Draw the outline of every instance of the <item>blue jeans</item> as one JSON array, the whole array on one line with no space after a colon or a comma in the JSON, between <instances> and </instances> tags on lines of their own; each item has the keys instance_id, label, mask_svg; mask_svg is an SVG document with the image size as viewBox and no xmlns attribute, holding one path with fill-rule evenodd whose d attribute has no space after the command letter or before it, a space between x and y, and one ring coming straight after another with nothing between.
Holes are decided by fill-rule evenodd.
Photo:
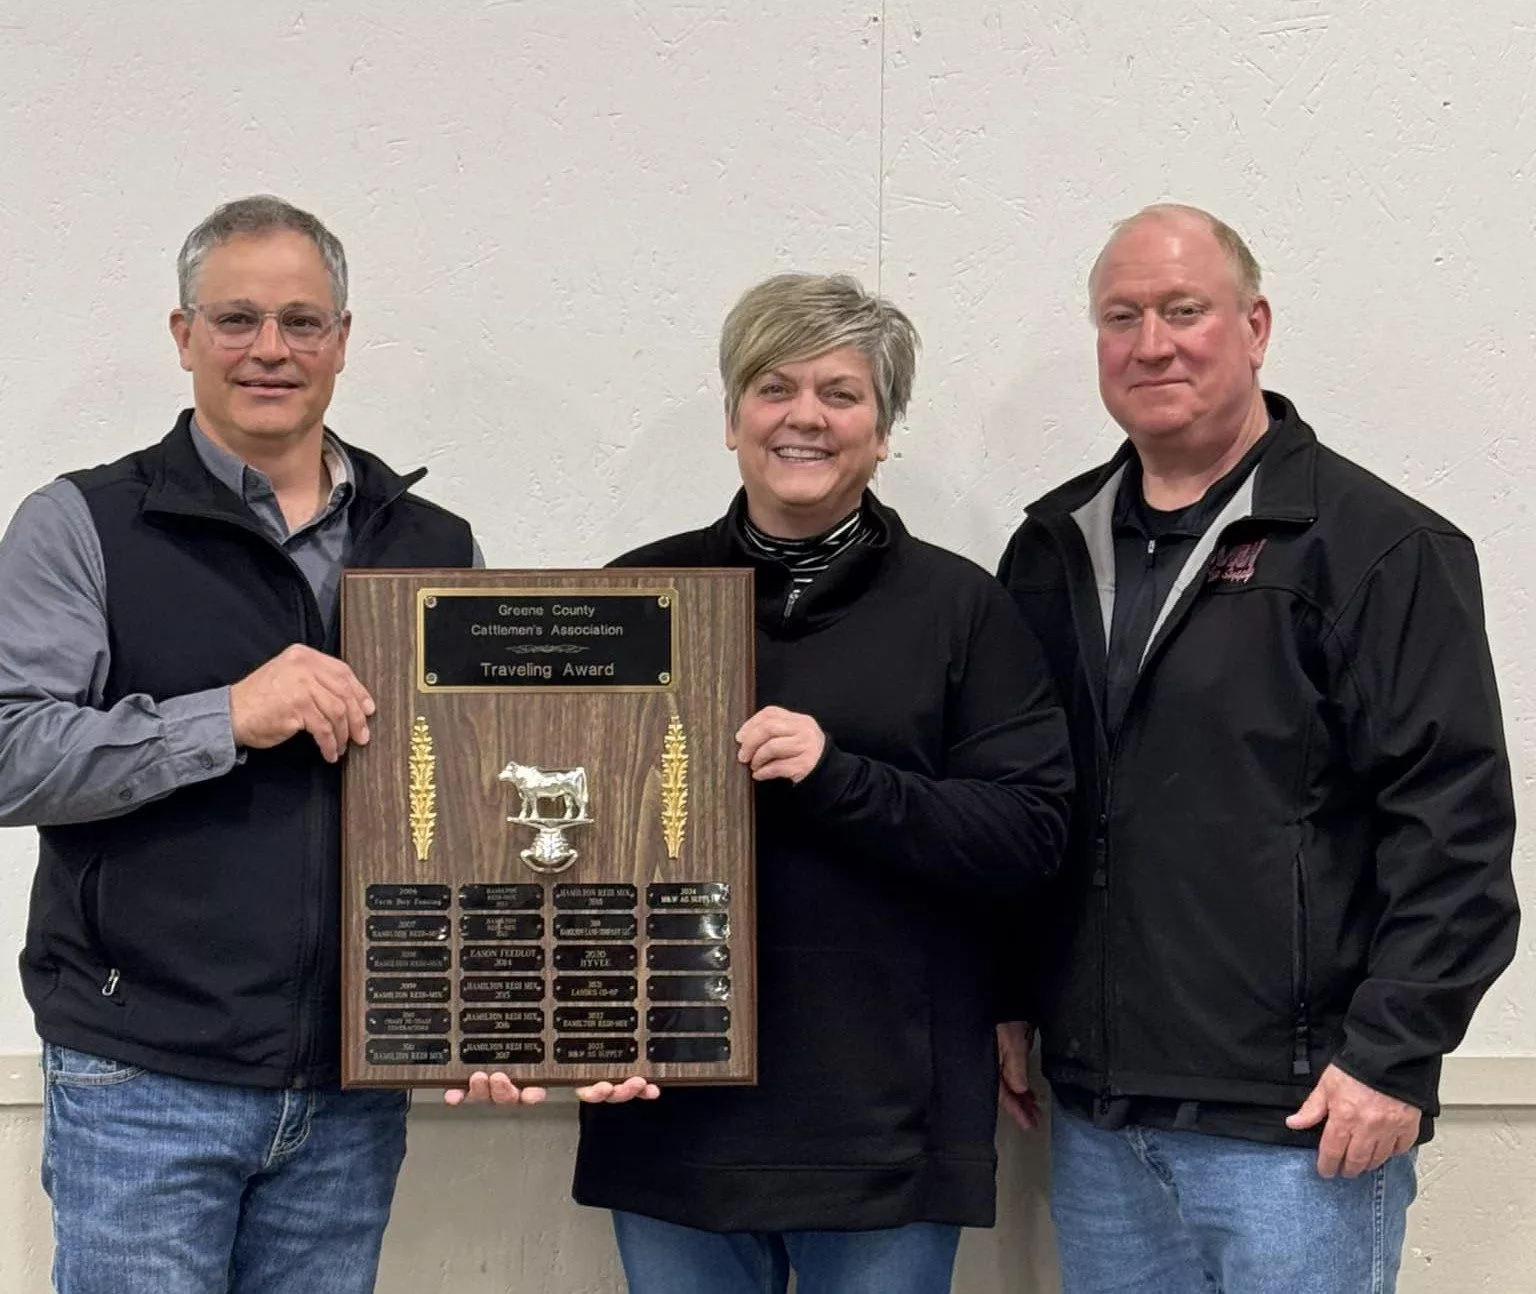
<instances>
[{"instance_id":1,"label":"blue jeans","mask_svg":"<svg viewBox=\"0 0 1536 1294\"><path fill-rule=\"evenodd\" d=\"M1052 1117L1051 1209L1060 1252L1064 1294L1390 1294L1395 1289L1408 1208L1416 1192L1415 1152L1397 1156L1376 1170L1353 1179L1322 1179L1316 1171L1316 1150L1132 1125L1118 1130L1101 1130L1057 1106Z\"/></svg>"},{"instance_id":2,"label":"blue jeans","mask_svg":"<svg viewBox=\"0 0 1536 1294\"><path fill-rule=\"evenodd\" d=\"M189 1081L45 1043L43 1185L52 1200L55 1236L54 1283L60 1294L368 1294L374 1287L380 1245L405 1147L406 1093L262 1089Z\"/></svg>"},{"instance_id":3,"label":"blue jeans","mask_svg":"<svg viewBox=\"0 0 1536 1294\"><path fill-rule=\"evenodd\" d=\"M948 1294L961 1230L958 1226L922 1222L883 1230L714 1233L615 1210L615 1232L630 1294L785 1294L791 1269L795 1272L797 1294Z\"/></svg>"}]
</instances>

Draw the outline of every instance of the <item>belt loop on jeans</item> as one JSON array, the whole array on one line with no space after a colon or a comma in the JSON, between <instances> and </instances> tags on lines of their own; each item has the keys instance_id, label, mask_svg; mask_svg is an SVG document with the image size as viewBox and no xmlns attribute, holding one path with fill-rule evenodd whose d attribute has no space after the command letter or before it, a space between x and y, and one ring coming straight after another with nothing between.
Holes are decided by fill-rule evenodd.
<instances>
[{"instance_id":1,"label":"belt loop on jeans","mask_svg":"<svg viewBox=\"0 0 1536 1294\"><path fill-rule=\"evenodd\" d=\"M1187 1100L1179 1104L1176 1111L1173 1124L1174 1130L1185 1131L1193 1131L1197 1130L1199 1119L1199 1101Z\"/></svg>"}]
</instances>

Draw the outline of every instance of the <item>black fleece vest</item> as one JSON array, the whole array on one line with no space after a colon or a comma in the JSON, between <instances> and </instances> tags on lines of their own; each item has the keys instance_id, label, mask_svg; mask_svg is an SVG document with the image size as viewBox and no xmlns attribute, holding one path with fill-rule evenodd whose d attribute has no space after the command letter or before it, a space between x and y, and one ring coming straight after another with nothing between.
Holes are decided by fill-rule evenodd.
<instances>
[{"instance_id":1,"label":"black fleece vest","mask_svg":"<svg viewBox=\"0 0 1536 1294\"><path fill-rule=\"evenodd\" d=\"M156 801L104 822L40 828L41 848L21 973L41 1036L51 1041L189 1078L272 1087L334 1082L338 1041L338 954L339 776L304 733L271 750L248 752L232 771ZM103 550L111 659L105 705L139 694L159 700L232 684L294 642L327 649L322 617L305 577L236 496L207 472L195 452L185 414L164 442L112 464L71 475L91 513ZM351 514L353 567L466 567L472 560L472 534L464 521L406 492L409 483L371 456L349 448L357 479Z\"/></svg>"}]
</instances>

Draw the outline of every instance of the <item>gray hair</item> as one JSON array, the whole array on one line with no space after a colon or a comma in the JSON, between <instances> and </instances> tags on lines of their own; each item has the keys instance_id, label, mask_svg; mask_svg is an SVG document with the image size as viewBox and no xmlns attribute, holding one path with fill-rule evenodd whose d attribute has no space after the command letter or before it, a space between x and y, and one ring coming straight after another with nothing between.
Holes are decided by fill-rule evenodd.
<instances>
[{"instance_id":1,"label":"gray hair","mask_svg":"<svg viewBox=\"0 0 1536 1294\"><path fill-rule=\"evenodd\" d=\"M203 262L210 251L236 237L282 231L296 232L310 239L320 253L328 274L335 310L342 311L346 309L348 280L345 254L341 243L315 216L274 195L257 195L227 202L217 208L188 234L177 257L177 274L180 305L185 308L195 305L194 293Z\"/></svg>"},{"instance_id":2,"label":"gray hair","mask_svg":"<svg viewBox=\"0 0 1536 1294\"><path fill-rule=\"evenodd\" d=\"M728 417L734 423L746 387L761 373L781 365L805 360L851 345L869 360L875 388L878 432L883 437L904 414L910 397L920 339L908 317L886 299L866 292L855 277L786 273L770 277L743 293L725 320L719 344L719 363Z\"/></svg>"},{"instance_id":3,"label":"gray hair","mask_svg":"<svg viewBox=\"0 0 1536 1294\"><path fill-rule=\"evenodd\" d=\"M1110 235L1095 261L1089 275L1090 313L1093 308L1092 297L1098 273L1105 256L1120 236L1147 220L1181 216L1195 219L1204 224L1229 262L1241 301L1247 306L1261 294L1261 269L1251 250L1235 230L1208 211L1188 204L1167 202L1153 204L1114 224Z\"/></svg>"}]
</instances>

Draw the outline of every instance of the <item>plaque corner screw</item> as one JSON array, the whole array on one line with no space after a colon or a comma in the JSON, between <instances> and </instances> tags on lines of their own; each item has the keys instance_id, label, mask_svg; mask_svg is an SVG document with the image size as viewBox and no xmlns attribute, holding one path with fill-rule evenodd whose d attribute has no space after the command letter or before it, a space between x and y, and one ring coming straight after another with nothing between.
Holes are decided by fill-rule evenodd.
<instances>
[{"instance_id":1,"label":"plaque corner screw","mask_svg":"<svg viewBox=\"0 0 1536 1294\"><path fill-rule=\"evenodd\" d=\"M658 596L658 605L662 608L668 608L671 604L671 598L667 595Z\"/></svg>"},{"instance_id":2,"label":"plaque corner screw","mask_svg":"<svg viewBox=\"0 0 1536 1294\"><path fill-rule=\"evenodd\" d=\"M425 682L429 685L436 685L438 681L438 675L434 672L429 672L424 676Z\"/></svg>"},{"instance_id":3,"label":"plaque corner screw","mask_svg":"<svg viewBox=\"0 0 1536 1294\"><path fill-rule=\"evenodd\" d=\"M434 595L427 595L424 599L424 605L428 608L435 608L439 599Z\"/></svg>"},{"instance_id":4,"label":"plaque corner screw","mask_svg":"<svg viewBox=\"0 0 1536 1294\"><path fill-rule=\"evenodd\" d=\"M663 685L671 684L672 677L669 672L663 671L658 674L658 682Z\"/></svg>"}]
</instances>

